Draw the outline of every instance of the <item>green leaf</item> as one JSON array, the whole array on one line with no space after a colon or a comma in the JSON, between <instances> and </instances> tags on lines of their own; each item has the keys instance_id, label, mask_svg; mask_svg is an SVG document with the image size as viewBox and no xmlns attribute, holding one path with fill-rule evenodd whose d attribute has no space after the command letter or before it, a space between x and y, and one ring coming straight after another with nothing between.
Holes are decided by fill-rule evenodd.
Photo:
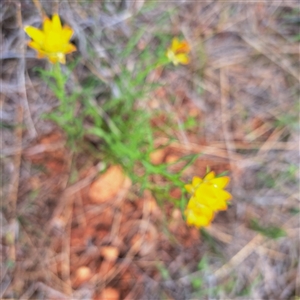
<instances>
[{"instance_id":1,"label":"green leaf","mask_svg":"<svg viewBox=\"0 0 300 300\"><path fill-rule=\"evenodd\" d=\"M208 265L208 260L206 255L204 255L198 264L198 266L197 266L199 271L206 270L208 269L209 263Z\"/></svg>"},{"instance_id":2,"label":"green leaf","mask_svg":"<svg viewBox=\"0 0 300 300\"><path fill-rule=\"evenodd\" d=\"M272 239L278 239L278 238L286 236L286 233L282 228L274 226L264 226L260 225L257 219L253 219L250 223L250 227L251 229L260 233L263 235Z\"/></svg>"},{"instance_id":3,"label":"green leaf","mask_svg":"<svg viewBox=\"0 0 300 300\"><path fill-rule=\"evenodd\" d=\"M202 288L203 284L203 280L200 278L193 278L191 284L192 282L192 286L194 290L200 290L198 289Z\"/></svg>"}]
</instances>

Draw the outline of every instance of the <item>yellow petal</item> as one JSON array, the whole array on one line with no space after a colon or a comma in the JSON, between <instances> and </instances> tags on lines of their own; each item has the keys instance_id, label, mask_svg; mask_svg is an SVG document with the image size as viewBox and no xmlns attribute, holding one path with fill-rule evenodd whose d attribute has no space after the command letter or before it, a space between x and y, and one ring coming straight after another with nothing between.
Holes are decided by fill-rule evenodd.
<instances>
[{"instance_id":1,"label":"yellow petal","mask_svg":"<svg viewBox=\"0 0 300 300\"><path fill-rule=\"evenodd\" d=\"M232 196L229 192L225 191L227 190L215 189L215 197L218 199L225 201L227 201L232 198Z\"/></svg>"},{"instance_id":2,"label":"yellow petal","mask_svg":"<svg viewBox=\"0 0 300 300\"><path fill-rule=\"evenodd\" d=\"M215 191L216 189L212 186L206 183L203 183L196 189L195 193L195 197L200 200L202 198L214 198L215 196Z\"/></svg>"},{"instance_id":3,"label":"yellow petal","mask_svg":"<svg viewBox=\"0 0 300 300\"><path fill-rule=\"evenodd\" d=\"M40 44L39 44L36 42L32 40L30 41L29 41L27 45L32 48L36 50L41 50L41 48Z\"/></svg>"},{"instance_id":4,"label":"yellow petal","mask_svg":"<svg viewBox=\"0 0 300 300\"><path fill-rule=\"evenodd\" d=\"M222 210L226 210L227 208L227 204L225 200L220 198L203 198L201 202L203 205L208 207L212 210L215 211Z\"/></svg>"},{"instance_id":5,"label":"yellow petal","mask_svg":"<svg viewBox=\"0 0 300 300\"><path fill-rule=\"evenodd\" d=\"M209 182L215 187L220 189L224 189L226 187L230 180L230 178L226 176L222 177L216 178L214 178Z\"/></svg>"},{"instance_id":6,"label":"yellow petal","mask_svg":"<svg viewBox=\"0 0 300 300\"><path fill-rule=\"evenodd\" d=\"M188 184L184 186L188 193L193 193L194 192L194 188L192 184Z\"/></svg>"},{"instance_id":7,"label":"yellow petal","mask_svg":"<svg viewBox=\"0 0 300 300\"><path fill-rule=\"evenodd\" d=\"M209 206L211 205L207 205L202 202L198 201L199 200L195 197L191 197L187 206L188 207L186 208L194 211L198 213L196 214L199 214L204 215L202 214L209 215L211 218L213 214L213 209Z\"/></svg>"},{"instance_id":8,"label":"yellow petal","mask_svg":"<svg viewBox=\"0 0 300 300\"><path fill-rule=\"evenodd\" d=\"M67 63L66 62L65 55L64 53L58 53L57 56L59 62L63 64Z\"/></svg>"},{"instance_id":9,"label":"yellow petal","mask_svg":"<svg viewBox=\"0 0 300 300\"><path fill-rule=\"evenodd\" d=\"M204 217L204 215L206 216L208 220L212 220L213 216L214 215L212 210L211 209L211 208L204 206L202 207L201 208L201 213Z\"/></svg>"},{"instance_id":10,"label":"yellow petal","mask_svg":"<svg viewBox=\"0 0 300 300\"><path fill-rule=\"evenodd\" d=\"M213 218L214 215L212 210L210 208L206 207L203 206L203 207L196 209L187 209L185 212L186 217L187 215L187 224L189 225L193 225L197 227L208 226L211 222Z\"/></svg>"},{"instance_id":11,"label":"yellow petal","mask_svg":"<svg viewBox=\"0 0 300 300\"><path fill-rule=\"evenodd\" d=\"M54 14L52 18L52 30L59 31L63 30L62 29L61 22L58 14Z\"/></svg>"},{"instance_id":12,"label":"yellow petal","mask_svg":"<svg viewBox=\"0 0 300 300\"><path fill-rule=\"evenodd\" d=\"M179 38L173 38L171 46L172 51L175 52L176 52L180 44L179 40L177 39Z\"/></svg>"},{"instance_id":13,"label":"yellow petal","mask_svg":"<svg viewBox=\"0 0 300 300\"><path fill-rule=\"evenodd\" d=\"M67 42L70 40L74 32L72 28L68 26L64 26L62 30L62 39Z\"/></svg>"},{"instance_id":14,"label":"yellow petal","mask_svg":"<svg viewBox=\"0 0 300 300\"><path fill-rule=\"evenodd\" d=\"M194 197L193 196L195 202L199 204L197 205L202 205L206 206L210 208L214 211L221 210L225 210L227 209L227 205L226 201L227 201L231 198L231 194L226 191L219 189L216 188L211 185L203 183L195 192Z\"/></svg>"},{"instance_id":15,"label":"yellow petal","mask_svg":"<svg viewBox=\"0 0 300 300\"><path fill-rule=\"evenodd\" d=\"M196 215L192 213L187 217L187 224L191 226L196 226L197 228L204 227L208 226L211 222L211 219L210 219L205 216L200 215Z\"/></svg>"},{"instance_id":16,"label":"yellow petal","mask_svg":"<svg viewBox=\"0 0 300 300\"><path fill-rule=\"evenodd\" d=\"M204 216L200 216L202 217L198 217L198 218L195 225L197 228L204 227L206 227L210 225L212 220L213 219L210 219Z\"/></svg>"},{"instance_id":17,"label":"yellow petal","mask_svg":"<svg viewBox=\"0 0 300 300\"><path fill-rule=\"evenodd\" d=\"M202 183L202 179L199 177L195 176L194 178L193 176L192 185L192 186L196 188L198 186Z\"/></svg>"},{"instance_id":18,"label":"yellow petal","mask_svg":"<svg viewBox=\"0 0 300 300\"><path fill-rule=\"evenodd\" d=\"M215 178L215 173L216 172L212 171L208 173L204 178L205 181L209 181Z\"/></svg>"},{"instance_id":19,"label":"yellow petal","mask_svg":"<svg viewBox=\"0 0 300 300\"><path fill-rule=\"evenodd\" d=\"M45 53L41 52L43 51L38 51L37 56L36 56L38 59L43 58L45 58Z\"/></svg>"},{"instance_id":20,"label":"yellow petal","mask_svg":"<svg viewBox=\"0 0 300 300\"><path fill-rule=\"evenodd\" d=\"M56 63L60 60L59 59L57 56L49 56L48 54L48 59L49 59L51 63L55 64Z\"/></svg>"},{"instance_id":21,"label":"yellow petal","mask_svg":"<svg viewBox=\"0 0 300 300\"><path fill-rule=\"evenodd\" d=\"M176 57L174 52L170 49L169 48L166 54L169 60L170 61L175 65L179 64L178 63L176 60Z\"/></svg>"},{"instance_id":22,"label":"yellow petal","mask_svg":"<svg viewBox=\"0 0 300 300\"><path fill-rule=\"evenodd\" d=\"M188 53L190 51L190 47L187 41L182 41L178 46L176 52L179 53Z\"/></svg>"},{"instance_id":23,"label":"yellow petal","mask_svg":"<svg viewBox=\"0 0 300 300\"><path fill-rule=\"evenodd\" d=\"M179 53L181 54L177 54L175 55L176 59L177 62L183 64L188 64L190 60L187 54L183 53Z\"/></svg>"},{"instance_id":24,"label":"yellow petal","mask_svg":"<svg viewBox=\"0 0 300 300\"><path fill-rule=\"evenodd\" d=\"M200 207L199 203L198 203L196 198L192 196L189 201L187 207L187 209L195 210L199 208Z\"/></svg>"},{"instance_id":25,"label":"yellow petal","mask_svg":"<svg viewBox=\"0 0 300 300\"><path fill-rule=\"evenodd\" d=\"M52 30L52 23L50 19L46 16L45 15L43 22L43 30L45 34L46 34Z\"/></svg>"},{"instance_id":26,"label":"yellow petal","mask_svg":"<svg viewBox=\"0 0 300 300\"><path fill-rule=\"evenodd\" d=\"M43 44L45 37L44 33L40 30L34 27L30 26L26 26L25 25L24 30L28 35L30 37L36 42L40 44L41 45Z\"/></svg>"},{"instance_id":27,"label":"yellow petal","mask_svg":"<svg viewBox=\"0 0 300 300\"><path fill-rule=\"evenodd\" d=\"M76 46L75 46L72 44L67 44L66 49L65 47L64 53L67 54L71 53L77 50Z\"/></svg>"},{"instance_id":28,"label":"yellow petal","mask_svg":"<svg viewBox=\"0 0 300 300\"><path fill-rule=\"evenodd\" d=\"M227 210L227 205L226 201L220 200L216 202L213 207L210 208L214 211L223 210Z\"/></svg>"}]
</instances>

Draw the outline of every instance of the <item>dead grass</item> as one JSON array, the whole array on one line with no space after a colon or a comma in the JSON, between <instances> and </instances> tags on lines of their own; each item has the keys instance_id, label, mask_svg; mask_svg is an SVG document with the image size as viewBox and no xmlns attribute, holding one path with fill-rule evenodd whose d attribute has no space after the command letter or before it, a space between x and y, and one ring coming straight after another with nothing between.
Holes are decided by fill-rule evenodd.
<instances>
[{"instance_id":1,"label":"dead grass","mask_svg":"<svg viewBox=\"0 0 300 300\"><path fill-rule=\"evenodd\" d=\"M112 192L111 201L95 199L97 192L101 195L101 185L92 184L103 165L98 159L81 154L71 155L65 145L65 136L51 123L41 119L41 115L55 109L57 101L32 68L39 66L47 67L45 61L37 60L32 52L24 47L25 35L21 28L23 24L40 25L41 18L31 1L0 2L1 41L1 166L2 170L1 207L1 275L0 298L7 299L180 299L293 299L300 296L299 262L299 43L294 41L295 34L299 34L299 2L286 0L253 2L231 1L157 2L155 9L143 10L150 4L146 1L98 2L64 1L60 3L42 2L47 15L58 9L63 19L74 28L78 51L73 57L83 57L70 80L70 88L83 80L91 73L105 83L95 92L97 101L107 101L114 92L114 78L119 72L119 62L116 53L141 26L147 26L147 30L138 43L138 47L157 47L157 34L183 35L192 47L192 63L186 67L161 69L149 79L166 84L149 97L145 109L157 112L152 124L165 129L157 134L156 146L164 145L170 135L177 138L157 159L161 161L174 161L186 154L197 153L204 154L186 172L184 176L203 175L207 166L218 172L230 170L233 204L228 211L219 214L209 232L212 238L206 238L195 229L186 227L179 212L166 202L161 208L151 192L140 195L138 188L126 180ZM271 239L251 229L251 219L257 219L262 226L275 226L285 229L286 235L278 239ZM168 14L165 22L158 26L156 21L168 10L176 7L178 12ZM128 69L138 58L138 50L134 49L127 62ZM200 291L192 288L193 278L201 278L203 282ZM188 128L183 127L189 116L196 120L196 126ZM198 263L205 255L209 264L203 269L197 268ZM100 190L93 191L93 202L89 196L92 188ZM172 191L172 197L178 197L178 192ZM161 178L152 178L158 185ZM77 172L74 180L74 164Z\"/></svg>"}]
</instances>

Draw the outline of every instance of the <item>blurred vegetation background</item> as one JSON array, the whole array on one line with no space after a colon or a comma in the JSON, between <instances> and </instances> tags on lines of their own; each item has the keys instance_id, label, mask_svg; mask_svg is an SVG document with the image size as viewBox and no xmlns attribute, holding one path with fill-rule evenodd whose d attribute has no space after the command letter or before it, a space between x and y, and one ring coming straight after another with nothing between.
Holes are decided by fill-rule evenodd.
<instances>
[{"instance_id":1,"label":"blurred vegetation background","mask_svg":"<svg viewBox=\"0 0 300 300\"><path fill-rule=\"evenodd\" d=\"M67 56L67 64L61 66L65 88L64 106L55 87L52 65L45 59L37 59L35 52L26 45L28 38L22 28L26 25L42 27L42 13L36 1L0 1L1 43L1 115L1 272L0 299L7 299L300 299L299 262L299 41L300 9L298 1L278 0L249 2L241 1L152 1L148 0L96 1L40 1L41 7L48 16L58 13L63 21L75 30L72 42L78 50ZM230 192L233 196L229 210L218 214L210 227L200 230L186 226L181 212L187 196L183 191L181 180L190 182L193 176L204 176L208 167L218 173L227 171L231 179ZM166 64L166 52L174 36L187 41L191 48L189 65Z\"/></svg>"}]
</instances>

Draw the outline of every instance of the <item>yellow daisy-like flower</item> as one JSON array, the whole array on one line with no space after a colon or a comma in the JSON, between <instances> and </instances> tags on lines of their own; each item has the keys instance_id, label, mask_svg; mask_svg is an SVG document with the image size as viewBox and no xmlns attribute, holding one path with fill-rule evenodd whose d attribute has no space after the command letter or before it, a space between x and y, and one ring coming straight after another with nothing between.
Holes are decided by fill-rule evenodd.
<instances>
[{"instance_id":1,"label":"yellow daisy-like flower","mask_svg":"<svg viewBox=\"0 0 300 300\"><path fill-rule=\"evenodd\" d=\"M171 62L175 65L182 64L188 64L190 60L189 59L188 53L190 52L190 47L186 40L180 41L179 42L178 38L174 38L172 41L171 45L168 49L166 53L166 55Z\"/></svg>"},{"instance_id":2,"label":"yellow daisy-like flower","mask_svg":"<svg viewBox=\"0 0 300 300\"><path fill-rule=\"evenodd\" d=\"M231 194L224 189L230 181L229 177L225 176L217 178L215 177L215 173L212 171L206 175L203 179L199 177L194 177L191 184L184 185L187 191L193 195L189 202L185 213L187 217L187 221L188 225L195 225L196 227L207 226L209 225L213 218L214 213L218 211L227 209L227 201L232 198Z\"/></svg>"},{"instance_id":3,"label":"yellow daisy-like flower","mask_svg":"<svg viewBox=\"0 0 300 300\"><path fill-rule=\"evenodd\" d=\"M24 29L28 36L32 38L32 40L28 42L28 46L34 49L38 52L37 57L42 58L46 57L53 63L59 62L63 64L66 62L65 55L72 52L76 51L76 47L69 42L73 34L73 29L66 25L62 27L59 15L58 14L54 14L51 21L46 15L43 21L43 30L30 26L25 26Z\"/></svg>"}]
</instances>

